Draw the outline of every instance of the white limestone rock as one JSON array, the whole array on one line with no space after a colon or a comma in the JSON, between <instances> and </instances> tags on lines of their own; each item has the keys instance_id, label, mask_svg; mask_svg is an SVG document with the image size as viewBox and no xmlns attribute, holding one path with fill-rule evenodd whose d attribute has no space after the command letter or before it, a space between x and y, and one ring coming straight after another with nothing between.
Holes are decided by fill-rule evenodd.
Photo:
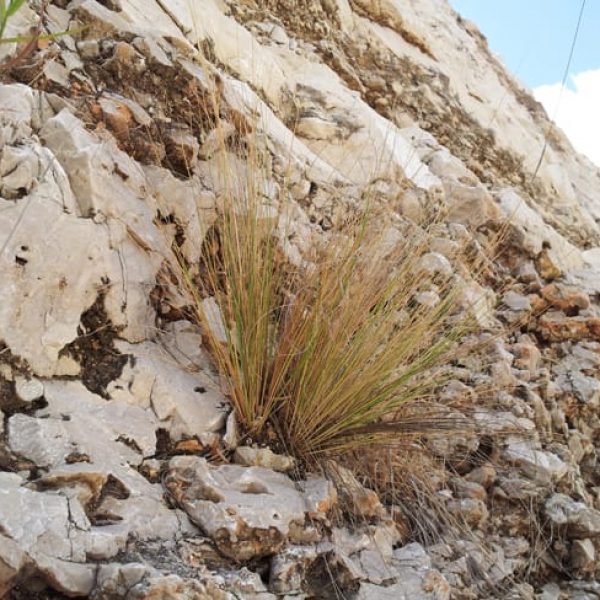
<instances>
[{"instance_id":1,"label":"white limestone rock","mask_svg":"<svg viewBox=\"0 0 600 600\"><path fill-rule=\"evenodd\" d=\"M382 586L369 583L362 583L356 595L356 600L450 600L450 586L444 577L439 571L432 569L427 570L403 569L398 572L399 582L388 586Z\"/></svg>"},{"instance_id":2,"label":"white limestone rock","mask_svg":"<svg viewBox=\"0 0 600 600\"><path fill-rule=\"evenodd\" d=\"M121 352L131 355L134 359L126 365L120 378L109 385L108 392L111 397L145 409L151 409L161 427L168 429L172 439L179 439L183 436L191 436L220 431L224 425L229 406L227 401L206 374L190 372L182 367L160 347L150 342L133 345L118 341L117 346Z\"/></svg>"},{"instance_id":3,"label":"white limestone rock","mask_svg":"<svg viewBox=\"0 0 600 600\"><path fill-rule=\"evenodd\" d=\"M30 403L41 398L44 394L44 388L43 383L39 380L34 378L28 379L22 376L15 376L15 391L19 399L24 402Z\"/></svg>"},{"instance_id":4,"label":"white limestone rock","mask_svg":"<svg viewBox=\"0 0 600 600\"><path fill-rule=\"evenodd\" d=\"M7 480L6 474L2 473L0 479L0 527L5 535L18 543L21 550L29 554L46 555L58 559L81 562L85 560L84 548L80 542L84 532L74 527L71 518L68 499L64 496L54 493L40 493L20 486L18 482Z\"/></svg>"},{"instance_id":5,"label":"white limestone rock","mask_svg":"<svg viewBox=\"0 0 600 600\"><path fill-rule=\"evenodd\" d=\"M286 542L292 523L304 523L305 507L303 497L291 480L284 475L259 467L243 467L235 465L211 466L205 459L191 456L171 458L166 486L192 521L214 540L222 553L238 560L244 560L276 553Z\"/></svg>"},{"instance_id":6,"label":"white limestone rock","mask_svg":"<svg viewBox=\"0 0 600 600\"><path fill-rule=\"evenodd\" d=\"M563 272L567 272L581 268L584 264L581 251L549 225L545 223L543 217L528 206L522 198L513 189L505 189L496 194L500 209L506 218L510 219L510 226L514 231L521 246L533 258L539 256L544 248L549 245L548 254L551 261Z\"/></svg>"},{"instance_id":7,"label":"white limestone rock","mask_svg":"<svg viewBox=\"0 0 600 600\"><path fill-rule=\"evenodd\" d=\"M116 465L125 462L140 464L144 458L154 454L156 443L155 429L159 426L151 411L116 400L108 401L91 393L80 382L46 381L45 396L48 406L37 413L47 418L38 418L17 413L11 417L8 425L9 445L13 451L31 460L40 466L53 467L64 465L67 458L74 453L90 456L90 460L98 464ZM123 441L134 443L135 451ZM48 439L54 440L50 445Z\"/></svg>"},{"instance_id":8,"label":"white limestone rock","mask_svg":"<svg viewBox=\"0 0 600 600\"><path fill-rule=\"evenodd\" d=\"M308 517L312 519L323 520L327 517L328 513L337 505L338 497L337 491L333 483L323 478L310 477L305 480L299 481L298 484L303 493Z\"/></svg>"},{"instance_id":9,"label":"white limestone rock","mask_svg":"<svg viewBox=\"0 0 600 600\"><path fill-rule=\"evenodd\" d=\"M196 325L188 321L180 320L166 324L160 334L160 342L168 354L176 363L188 372L196 372L201 371L210 372L212 363L208 354L203 346L202 333L201 329Z\"/></svg>"},{"instance_id":10,"label":"white limestone rock","mask_svg":"<svg viewBox=\"0 0 600 600\"><path fill-rule=\"evenodd\" d=\"M553 526L564 529L568 537L577 539L594 538L600 537L600 511L589 507L583 502L577 501L564 494L559 493L555 493L546 500L544 507L544 513Z\"/></svg>"},{"instance_id":11,"label":"white limestone rock","mask_svg":"<svg viewBox=\"0 0 600 600\"><path fill-rule=\"evenodd\" d=\"M73 198L64 172L47 149L33 149L44 168L42 178L31 189L31 194L15 202L0 200L0 237L5 241L0 259L0 277L3 282L3 301L0 305L0 336L15 355L27 361L34 373L40 376L52 376L57 369L60 349L75 339L81 315L96 299L102 280L111 279L117 280L121 269L116 254L110 251L107 232L90 221L79 219L71 212L74 207Z\"/></svg>"},{"instance_id":12,"label":"white limestone rock","mask_svg":"<svg viewBox=\"0 0 600 600\"><path fill-rule=\"evenodd\" d=\"M94 227L90 237L104 236L100 259L110 259L112 268L104 276L104 280L121 284L108 287L105 303L108 316L114 325L122 328L121 335L133 343L145 339L152 322L153 312L149 305L148 290L155 282L157 272L164 257L168 256L165 237L161 235L154 223L157 208L154 199L148 192L148 184L141 166L126 154L118 149L114 140L101 140L86 130L82 122L65 109L47 121L39 134L69 176L70 185L77 202L77 214L84 217L94 217L99 226Z\"/></svg>"},{"instance_id":13,"label":"white limestone rock","mask_svg":"<svg viewBox=\"0 0 600 600\"><path fill-rule=\"evenodd\" d=\"M0 533L0 597L6 597L13 586L21 570L27 562L27 555L21 548L19 544L10 538Z\"/></svg>"},{"instance_id":14,"label":"white limestone rock","mask_svg":"<svg viewBox=\"0 0 600 600\"><path fill-rule=\"evenodd\" d=\"M533 443L529 440L517 440L509 442L503 453L506 460L518 466L522 470L525 475L542 484L548 484L561 480L568 472L568 465L552 452L536 449Z\"/></svg>"}]
</instances>

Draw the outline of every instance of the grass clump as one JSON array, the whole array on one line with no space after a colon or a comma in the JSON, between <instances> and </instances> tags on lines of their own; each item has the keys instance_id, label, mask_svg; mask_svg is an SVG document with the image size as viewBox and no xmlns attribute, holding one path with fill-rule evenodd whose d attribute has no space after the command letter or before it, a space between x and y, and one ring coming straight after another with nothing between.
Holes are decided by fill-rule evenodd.
<instances>
[{"instance_id":1,"label":"grass clump","mask_svg":"<svg viewBox=\"0 0 600 600\"><path fill-rule=\"evenodd\" d=\"M286 237L284 201L269 203L263 197L264 177L229 178L226 157L220 170L223 179L218 220L206 238L201 269L197 270L181 261L185 288L192 295L195 317L205 331L210 350L243 429L254 441L264 441L275 434L288 452L306 458L358 449L367 445L397 441L400 435L431 427L434 417L402 419L404 409L429 397L440 381L439 368L446 363L457 343L470 328L468 319L457 316L462 280L446 269L433 270L424 258L428 239L421 228L404 223L400 229L382 225L374 216L360 218L344 230L320 242L312 259L293 264L283 253L281 239ZM246 156L249 171L260 172L258 155Z\"/></svg>"}]
</instances>

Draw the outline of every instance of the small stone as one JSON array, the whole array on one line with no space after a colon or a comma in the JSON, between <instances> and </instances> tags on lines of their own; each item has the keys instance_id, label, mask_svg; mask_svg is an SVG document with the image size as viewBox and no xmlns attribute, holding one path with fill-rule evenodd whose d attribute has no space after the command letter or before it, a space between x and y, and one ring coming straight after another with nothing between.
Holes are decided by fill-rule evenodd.
<instances>
[{"instance_id":1,"label":"small stone","mask_svg":"<svg viewBox=\"0 0 600 600\"><path fill-rule=\"evenodd\" d=\"M385 510L377 494L372 490L366 488L359 482L351 471L332 461L327 462L327 474L331 479L335 485L341 502L345 510L350 513L360 517L380 517L384 514Z\"/></svg>"},{"instance_id":2,"label":"small stone","mask_svg":"<svg viewBox=\"0 0 600 600\"><path fill-rule=\"evenodd\" d=\"M295 466L296 462L294 458L286 455L281 455L273 453L269 448L258 448L246 446L238 446L234 453L234 462L241 465L248 466L259 466L281 472L287 472L292 470Z\"/></svg>"},{"instance_id":3,"label":"small stone","mask_svg":"<svg viewBox=\"0 0 600 600\"><path fill-rule=\"evenodd\" d=\"M592 572L595 567L595 548L593 542L588 538L584 539L572 541L570 552L570 564L572 568L585 572Z\"/></svg>"},{"instance_id":4,"label":"small stone","mask_svg":"<svg viewBox=\"0 0 600 600\"><path fill-rule=\"evenodd\" d=\"M80 71L84 69L84 65L78 53L65 50L61 52L61 58L68 72L75 71Z\"/></svg>"},{"instance_id":5,"label":"small stone","mask_svg":"<svg viewBox=\"0 0 600 600\"><path fill-rule=\"evenodd\" d=\"M487 222L497 220L500 215L499 211L491 195L487 189L480 184L475 186L467 185L457 182L445 181L444 185L447 201L449 205L448 219L453 222L468 225L475 230L483 224Z\"/></svg>"},{"instance_id":6,"label":"small stone","mask_svg":"<svg viewBox=\"0 0 600 600\"><path fill-rule=\"evenodd\" d=\"M421 544L413 542L393 551L393 560L396 567L429 568L431 565L431 559Z\"/></svg>"},{"instance_id":7,"label":"small stone","mask_svg":"<svg viewBox=\"0 0 600 600\"><path fill-rule=\"evenodd\" d=\"M86 60L90 60L96 58L100 52L100 48L98 40L90 39L78 41L76 45L80 55L82 59Z\"/></svg>"},{"instance_id":8,"label":"small stone","mask_svg":"<svg viewBox=\"0 0 600 600\"><path fill-rule=\"evenodd\" d=\"M197 439L193 438L178 441L175 445L174 452L176 454L188 454L192 455L194 454L198 455L203 453L206 449L205 445Z\"/></svg>"},{"instance_id":9,"label":"small stone","mask_svg":"<svg viewBox=\"0 0 600 600\"><path fill-rule=\"evenodd\" d=\"M120 63L127 65L135 66L138 62L140 55L131 44L123 41L118 41L114 46L113 54L113 58Z\"/></svg>"},{"instance_id":10,"label":"small stone","mask_svg":"<svg viewBox=\"0 0 600 600\"><path fill-rule=\"evenodd\" d=\"M594 446L588 436L576 429L574 429L569 431L568 446L573 462L579 464L587 455L594 455L595 451Z\"/></svg>"},{"instance_id":11,"label":"small stone","mask_svg":"<svg viewBox=\"0 0 600 600\"><path fill-rule=\"evenodd\" d=\"M306 581L306 572L311 565L317 558L317 550L312 546L292 546L287 548L281 553L273 557L270 567L269 576L269 588L277 594L302 593L302 584Z\"/></svg>"},{"instance_id":12,"label":"small stone","mask_svg":"<svg viewBox=\"0 0 600 600\"><path fill-rule=\"evenodd\" d=\"M501 541L504 552L505 558L514 558L527 555L531 548L531 545L527 539L523 537L502 537Z\"/></svg>"},{"instance_id":13,"label":"small stone","mask_svg":"<svg viewBox=\"0 0 600 600\"><path fill-rule=\"evenodd\" d=\"M20 400L27 403L30 403L42 397L44 393L44 386L39 380L34 378L30 379L20 376L15 376L15 391Z\"/></svg>"},{"instance_id":14,"label":"small stone","mask_svg":"<svg viewBox=\"0 0 600 600\"><path fill-rule=\"evenodd\" d=\"M235 413L235 411L231 411L227 417L225 427L225 433L223 437L223 442L226 448L230 449L234 449L237 447L239 438L237 420Z\"/></svg>"},{"instance_id":15,"label":"small stone","mask_svg":"<svg viewBox=\"0 0 600 600\"><path fill-rule=\"evenodd\" d=\"M586 293L576 288L557 283L552 283L541 289L541 294L545 301L555 309L563 311L568 314L573 312L576 314L581 310L589 309L590 303L590 298Z\"/></svg>"},{"instance_id":16,"label":"small stone","mask_svg":"<svg viewBox=\"0 0 600 600\"><path fill-rule=\"evenodd\" d=\"M578 341L585 339L590 339L596 341L600 341L600 318L591 316L589 317L581 316L567 317L564 313L557 311L552 311L541 316L538 321L538 331L544 339L553 342L558 342L570 340Z\"/></svg>"},{"instance_id":17,"label":"small stone","mask_svg":"<svg viewBox=\"0 0 600 600\"><path fill-rule=\"evenodd\" d=\"M492 488L491 493L493 496L513 500L528 500L539 497L543 493L543 489L535 482L516 477L500 477L498 481L498 485Z\"/></svg>"},{"instance_id":18,"label":"small stone","mask_svg":"<svg viewBox=\"0 0 600 600\"><path fill-rule=\"evenodd\" d=\"M589 507L582 502L576 501L564 494L556 493L547 500L544 506L544 511L551 524L557 527L565 529L568 537L577 539L594 538L600 537L600 511Z\"/></svg>"},{"instance_id":19,"label":"small stone","mask_svg":"<svg viewBox=\"0 0 600 600\"><path fill-rule=\"evenodd\" d=\"M487 490L492 486L495 481L497 476L496 469L490 464L485 464L470 471L465 477L466 480L472 482L477 483Z\"/></svg>"},{"instance_id":20,"label":"small stone","mask_svg":"<svg viewBox=\"0 0 600 600\"><path fill-rule=\"evenodd\" d=\"M101 98L99 102L103 115L104 120L109 129L113 132L116 138L121 142L128 140L130 128L133 122L133 117L131 111L126 104L115 99L105 98Z\"/></svg>"},{"instance_id":21,"label":"small stone","mask_svg":"<svg viewBox=\"0 0 600 600\"><path fill-rule=\"evenodd\" d=\"M0 597L5 598L15 582L21 570L27 561L26 553L21 549L19 544L10 538L0 533Z\"/></svg>"},{"instance_id":22,"label":"small stone","mask_svg":"<svg viewBox=\"0 0 600 600\"><path fill-rule=\"evenodd\" d=\"M331 482L323 478L311 478L297 483L303 492L307 508L307 513L310 519L323 519L337 503L338 497L336 488Z\"/></svg>"},{"instance_id":23,"label":"small stone","mask_svg":"<svg viewBox=\"0 0 600 600\"><path fill-rule=\"evenodd\" d=\"M203 458L192 456L181 456L171 459L165 479L165 485L178 504L188 515L193 523L197 525L212 538L222 553L236 560L245 561L255 557L267 556L277 553L283 546L289 534L293 522L304 523L305 517L304 499L292 481L284 475L261 467L244 467L237 465L212 466Z\"/></svg>"},{"instance_id":24,"label":"small stone","mask_svg":"<svg viewBox=\"0 0 600 600\"><path fill-rule=\"evenodd\" d=\"M547 248L543 248L541 252L536 259L536 267L541 277L548 280L552 280L560 278L562 274L562 270Z\"/></svg>"},{"instance_id":25,"label":"small stone","mask_svg":"<svg viewBox=\"0 0 600 600\"><path fill-rule=\"evenodd\" d=\"M517 381L516 377L513 373L510 364L504 361L497 361L492 364L490 370L491 377L495 384L503 388L507 388L509 389L516 385Z\"/></svg>"},{"instance_id":26,"label":"small stone","mask_svg":"<svg viewBox=\"0 0 600 600\"><path fill-rule=\"evenodd\" d=\"M527 261L519 266L516 273L517 278L520 282L529 284L538 281L538 275L534 265L531 261Z\"/></svg>"},{"instance_id":27,"label":"small stone","mask_svg":"<svg viewBox=\"0 0 600 600\"><path fill-rule=\"evenodd\" d=\"M56 369L55 374L58 377L62 376L69 377L69 376L74 377L80 374L81 370L81 366L75 359L70 356L65 354L60 356L58 360Z\"/></svg>"},{"instance_id":28,"label":"small stone","mask_svg":"<svg viewBox=\"0 0 600 600\"><path fill-rule=\"evenodd\" d=\"M69 71L61 64L57 60L45 62L43 69L43 73L47 80L64 88L68 88L69 84Z\"/></svg>"},{"instance_id":29,"label":"small stone","mask_svg":"<svg viewBox=\"0 0 600 600\"><path fill-rule=\"evenodd\" d=\"M316 140L328 140L334 137L338 131L338 126L335 122L329 121L319 117L311 117L303 117L298 123L295 130L296 135L307 139Z\"/></svg>"},{"instance_id":30,"label":"small stone","mask_svg":"<svg viewBox=\"0 0 600 600\"><path fill-rule=\"evenodd\" d=\"M224 592L210 580L206 581L201 581L196 578L184 578L174 574L165 575L161 573L145 579L127 591L127 598L133 600L167 599L214 600L227 600L231 596Z\"/></svg>"},{"instance_id":31,"label":"small stone","mask_svg":"<svg viewBox=\"0 0 600 600\"><path fill-rule=\"evenodd\" d=\"M528 297L511 290L507 292L503 295L502 300L503 304L509 308L514 311L531 311L531 303Z\"/></svg>"},{"instance_id":32,"label":"small stone","mask_svg":"<svg viewBox=\"0 0 600 600\"><path fill-rule=\"evenodd\" d=\"M149 36L147 37L138 37L133 40L133 44L136 49L149 59L150 62L163 67L169 68L173 67L173 63L167 54L155 40Z\"/></svg>"},{"instance_id":33,"label":"small stone","mask_svg":"<svg viewBox=\"0 0 600 600\"><path fill-rule=\"evenodd\" d=\"M453 272L451 264L445 256L436 252L428 252L419 259L415 268L415 272L423 272L429 275L434 275L439 274L445 277L451 276Z\"/></svg>"},{"instance_id":34,"label":"small stone","mask_svg":"<svg viewBox=\"0 0 600 600\"><path fill-rule=\"evenodd\" d=\"M440 302L440 298L438 294L434 291L425 291L419 293L415 295L415 302L421 305L426 307L431 308L435 307Z\"/></svg>"},{"instance_id":35,"label":"small stone","mask_svg":"<svg viewBox=\"0 0 600 600\"><path fill-rule=\"evenodd\" d=\"M539 597L539 600L560 600L561 595L561 591L559 586L555 583L548 583L543 586L542 591Z\"/></svg>"},{"instance_id":36,"label":"small stone","mask_svg":"<svg viewBox=\"0 0 600 600\"><path fill-rule=\"evenodd\" d=\"M311 187L311 182L306 179L301 179L290 187L290 191L294 200L299 201L303 200L309 195Z\"/></svg>"},{"instance_id":37,"label":"small stone","mask_svg":"<svg viewBox=\"0 0 600 600\"><path fill-rule=\"evenodd\" d=\"M537 482L545 484L562 479L568 471L568 467L561 459L551 452L534 449L531 440L515 440L509 442L504 451L505 458L510 462L520 467L523 472Z\"/></svg>"},{"instance_id":38,"label":"small stone","mask_svg":"<svg viewBox=\"0 0 600 600\"><path fill-rule=\"evenodd\" d=\"M590 377L578 371L569 371L558 376L555 381L558 389L568 395L574 396L578 402L585 404L592 407L598 406L600 402L600 381L595 377Z\"/></svg>"},{"instance_id":39,"label":"small stone","mask_svg":"<svg viewBox=\"0 0 600 600\"><path fill-rule=\"evenodd\" d=\"M475 527L480 527L488 519L488 511L485 502L469 498L450 500L447 505L448 511L457 518L461 519L470 526Z\"/></svg>"},{"instance_id":40,"label":"small stone","mask_svg":"<svg viewBox=\"0 0 600 600\"><path fill-rule=\"evenodd\" d=\"M372 583L379 585L392 582L396 579L397 575L395 569L391 566L390 561L386 561L382 553L376 550L366 549L359 553L358 557L358 561L366 579Z\"/></svg>"},{"instance_id":41,"label":"small stone","mask_svg":"<svg viewBox=\"0 0 600 600\"><path fill-rule=\"evenodd\" d=\"M287 34L283 28L278 25L274 25L270 32L270 38L276 43L282 45L289 45L289 38Z\"/></svg>"},{"instance_id":42,"label":"small stone","mask_svg":"<svg viewBox=\"0 0 600 600\"><path fill-rule=\"evenodd\" d=\"M487 493L485 488L481 485L479 483L466 481L461 478L456 478L451 481L451 486L457 498L468 498L485 501L487 498Z\"/></svg>"},{"instance_id":43,"label":"small stone","mask_svg":"<svg viewBox=\"0 0 600 600\"><path fill-rule=\"evenodd\" d=\"M527 370L531 373L536 373L540 366L541 362L541 353L537 347L532 343L517 343L512 346L512 350L516 357L514 364L515 368L523 370Z\"/></svg>"},{"instance_id":44,"label":"small stone","mask_svg":"<svg viewBox=\"0 0 600 600\"><path fill-rule=\"evenodd\" d=\"M190 132L183 130L172 130L165 135L164 139L167 152L167 157L177 169L187 174L191 172L197 160L200 146L195 136Z\"/></svg>"},{"instance_id":45,"label":"small stone","mask_svg":"<svg viewBox=\"0 0 600 600\"><path fill-rule=\"evenodd\" d=\"M139 472L149 481L152 483L159 483L161 479L162 464L159 460L153 459L145 460L139 468Z\"/></svg>"},{"instance_id":46,"label":"small stone","mask_svg":"<svg viewBox=\"0 0 600 600\"><path fill-rule=\"evenodd\" d=\"M460 248L460 244L454 240L438 237L436 237L429 241L429 247L431 251L441 254L450 260L456 256L459 252Z\"/></svg>"},{"instance_id":47,"label":"small stone","mask_svg":"<svg viewBox=\"0 0 600 600\"><path fill-rule=\"evenodd\" d=\"M199 149L199 157L203 160L209 160L220 150L226 147L229 139L235 134L236 130L233 124L227 122L221 121L215 129L211 130L205 138Z\"/></svg>"}]
</instances>

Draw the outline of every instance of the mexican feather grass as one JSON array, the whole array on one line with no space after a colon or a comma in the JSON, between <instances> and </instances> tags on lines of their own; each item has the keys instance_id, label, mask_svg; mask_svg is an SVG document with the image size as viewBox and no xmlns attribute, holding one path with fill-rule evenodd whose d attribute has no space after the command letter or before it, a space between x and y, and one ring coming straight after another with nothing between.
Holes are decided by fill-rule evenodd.
<instances>
[{"instance_id":1,"label":"mexican feather grass","mask_svg":"<svg viewBox=\"0 0 600 600\"><path fill-rule=\"evenodd\" d=\"M222 148L220 209L216 223L208 233L199 270L179 259L184 287L191 297L195 316L205 332L209 348L243 430L254 441L264 441L268 432L275 432L287 451L303 458L354 450L366 445L394 442L399 436L419 429L418 420L402 421L402 410L414 402L428 398L440 382L441 372L464 335L471 330L471 320L459 314L462 280L451 274L433 276L422 268L421 258L427 248L427 236L410 236L411 228L390 244L380 223L369 210L352 225L317 244L315 255L297 265L287 259L280 243L287 226L283 218L284 197L274 204L263 196L267 176L255 174L267 172L255 143L245 147L248 173L242 176L228 168L227 150ZM435 284L436 302L419 302L419 293Z\"/></svg>"}]
</instances>

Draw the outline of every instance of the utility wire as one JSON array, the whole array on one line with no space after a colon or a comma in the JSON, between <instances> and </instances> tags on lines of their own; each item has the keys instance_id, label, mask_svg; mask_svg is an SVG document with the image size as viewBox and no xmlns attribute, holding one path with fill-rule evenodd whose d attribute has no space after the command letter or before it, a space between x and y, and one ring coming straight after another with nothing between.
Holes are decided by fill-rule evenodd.
<instances>
[{"instance_id":1,"label":"utility wire","mask_svg":"<svg viewBox=\"0 0 600 600\"><path fill-rule=\"evenodd\" d=\"M552 127L557 115L569 72L582 20L586 3L586 0L582 0L577 23L570 49L568 60L565 68L557 101L552 117L551 122L544 137L544 142L541 154L533 174L531 181L535 179L544 158L548 143L548 134Z\"/></svg>"}]
</instances>

